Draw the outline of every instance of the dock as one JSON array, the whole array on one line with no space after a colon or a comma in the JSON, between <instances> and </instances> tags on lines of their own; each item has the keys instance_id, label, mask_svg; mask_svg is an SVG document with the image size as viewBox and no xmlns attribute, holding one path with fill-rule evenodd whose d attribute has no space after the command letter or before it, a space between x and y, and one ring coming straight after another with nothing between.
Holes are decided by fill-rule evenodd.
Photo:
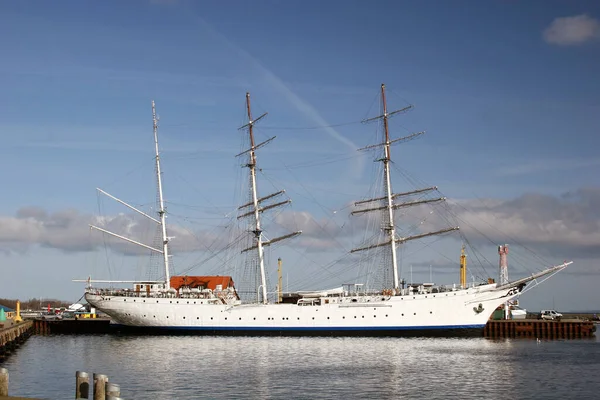
<instances>
[{"instance_id":1,"label":"dock","mask_svg":"<svg viewBox=\"0 0 600 400\"><path fill-rule=\"evenodd\" d=\"M93 318L71 319L64 319L48 320L40 318L33 320L33 333L42 335L51 334L103 334L111 332L110 327L110 319L106 318Z\"/></svg>"},{"instance_id":2,"label":"dock","mask_svg":"<svg viewBox=\"0 0 600 400\"><path fill-rule=\"evenodd\" d=\"M4 359L9 354L17 348L33 333L32 330L33 322L31 321L15 322L10 320L0 322L0 360Z\"/></svg>"},{"instance_id":3,"label":"dock","mask_svg":"<svg viewBox=\"0 0 600 400\"><path fill-rule=\"evenodd\" d=\"M596 325L593 321L573 320L550 321L544 320L522 319L524 320L489 320L484 329L483 336L489 338L524 338L545 340L566 339L583 339L595 337Z\"/></svg>"}]
</instances>

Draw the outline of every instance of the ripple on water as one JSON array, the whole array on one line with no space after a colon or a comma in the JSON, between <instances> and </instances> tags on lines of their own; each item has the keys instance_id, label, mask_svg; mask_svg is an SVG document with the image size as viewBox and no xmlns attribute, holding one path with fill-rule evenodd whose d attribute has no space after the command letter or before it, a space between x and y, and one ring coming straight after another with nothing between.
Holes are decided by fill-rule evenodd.
<instances>
[{"instance_id":1,"label":"ripple on water","mask_svg":"<svg viewBox=\"0 0 600 400\"><path fill-rule=\"evenodd\" d=\"M390 338L301 338L166 336L33 336L2 365L10 370L11 395L34 396L52 399L70 398L74 390L74 375L77 370L104 373L114 382L120 384L122 397L128 399L173 399L222 398L233 399L294 398L381 398L442 399L453 398L470 399L493 398L595 398L600 387L597 377L600 372L600 348L598 340L536 342L521 340Z\"/></svg>"}]
</instances>

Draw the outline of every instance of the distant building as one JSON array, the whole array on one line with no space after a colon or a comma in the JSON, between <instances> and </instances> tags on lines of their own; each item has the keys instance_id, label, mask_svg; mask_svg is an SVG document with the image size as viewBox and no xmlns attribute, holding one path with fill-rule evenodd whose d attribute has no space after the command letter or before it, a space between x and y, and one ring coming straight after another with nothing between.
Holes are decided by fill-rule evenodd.
<instances>
[{"instance_id":1,"label":"distant building","mask_svg":"<svg viewBox=\"0 0 600 400\"><path fill-rule=\"evenodd\" d=\"M0 309L4 310L5 315L7 319L10 318L14 318L15 314L15 310L12 309L8 307L1 305L0 304Z\"/></svg>"}]
</instances>

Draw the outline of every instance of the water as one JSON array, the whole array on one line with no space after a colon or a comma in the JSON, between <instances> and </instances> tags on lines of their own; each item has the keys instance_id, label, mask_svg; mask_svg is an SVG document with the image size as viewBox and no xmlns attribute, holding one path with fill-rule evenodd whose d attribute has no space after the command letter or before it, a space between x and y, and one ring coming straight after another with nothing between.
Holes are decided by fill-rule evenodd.
<instances>
[{"instance_id":1,"label":"water","mask_svg":"<svg viewBox=\"0 0 600 400\"><path fill-rule=\"evenodd\" d=\"M565 341L506 340L496 341L484 339L310 338L163 336L81 336L55 335L32 337L2 364L10 372L10 394L51 399L74 398L76 370L107 374L112 382L121 384L121 398L130 399L298 399L365 398L390 399L471 399L494 398L517 399L542 398L547 399L596 398L600 388L600 343L597 339Z\"/></svg>"}]
</instances>

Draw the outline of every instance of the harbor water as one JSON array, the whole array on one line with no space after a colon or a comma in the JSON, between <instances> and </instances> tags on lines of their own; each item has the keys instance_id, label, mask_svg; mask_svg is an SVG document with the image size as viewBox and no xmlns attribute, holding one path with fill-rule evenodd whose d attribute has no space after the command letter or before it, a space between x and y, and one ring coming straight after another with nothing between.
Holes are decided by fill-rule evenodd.
<instances>
[{"instance_id":1,"label":"harbor water","mask_svg":"<svg viewBox=\"0 0 600 400\"><path fill-rule=\"evenodd\" d=\"M227 337L175 336L52 335L32 337L0 365L10 370L10 395L53 399L74 398L75 372L102 373L121 386L121 397L128 399L320 399L344 398L413 399L479 399L486 398L531 399L595 398L600 391L600 343L597 339L560 341L467 339L321 338Z\"/></svg>"}]
</instances>

